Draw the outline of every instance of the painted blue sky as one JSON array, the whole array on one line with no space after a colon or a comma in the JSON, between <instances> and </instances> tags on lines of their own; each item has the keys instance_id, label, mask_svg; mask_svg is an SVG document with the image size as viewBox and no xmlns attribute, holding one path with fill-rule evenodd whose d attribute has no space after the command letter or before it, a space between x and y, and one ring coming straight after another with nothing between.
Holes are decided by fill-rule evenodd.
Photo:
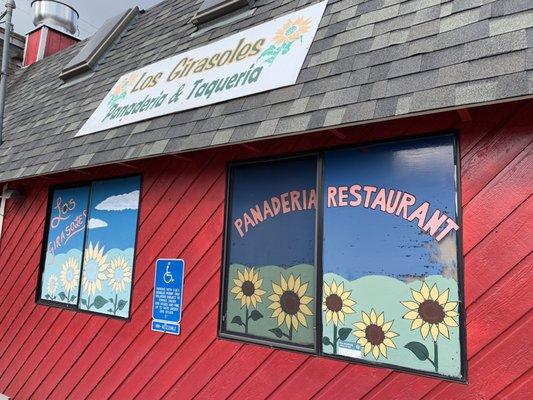
<instances>
[{"instance_id":1,"label":"painted blue sky","mask_svg":"<svg viewBox=\"0 0 533 400\"><path fill-rule=\"evenodd\" d=\"M333 272L351 280L367 275L387 275L400 278L411 275L420 276L440 274L443 267L429 255L428 247L437 243L435 239L421 232L415 221L409 222L399 217L359 206L359 207L324 208L324 238L323 265L324 273ZM417 198L417 206L425 200L431 203L429 215L437 208L455 219L455 183L453 137L448 135L436 138L416 139L392 143L371 145L354 149L334 150L325 153L324 187L358 184L397 189L414 194ZM327 188L323 192L327 197Z\"/></svg>"},{"instance_id":2,"label":"painted blue sky","mask_svg":"<svg viewBox=\"0 0 533 400\"><path fill-rule=\"evenodd\" d=\"M257 204L262 205L264 200L292 190L309 190L316 187L316 159L310 158L288 160L256 165L235 167L232 177L233 199L231 214L230 239L231 243L230 254L230 264L237 263L251 266L276 265L282 267L288 267L303 263L314 264L315 210L299 211L279 214L275 218L269 219L253 228L241 239L232 223L236 218L242 218L243 213Z\"/></svg>"},{"instance_id":3,"label":"painted blue sky","mask_svg":"<svg viewBox=\"0 0 533 400\"><path fill-rule=\"evenodd\" d=\"M140 184L140 176L133 177L99 181L93 183L92 195L89 216L89 226L87 238L87 245L91 242L94 246L97 242L105 246L106 251L116 248L123 250L134 247L137 228L137 220Z\"/></svg>"}]
</instances>

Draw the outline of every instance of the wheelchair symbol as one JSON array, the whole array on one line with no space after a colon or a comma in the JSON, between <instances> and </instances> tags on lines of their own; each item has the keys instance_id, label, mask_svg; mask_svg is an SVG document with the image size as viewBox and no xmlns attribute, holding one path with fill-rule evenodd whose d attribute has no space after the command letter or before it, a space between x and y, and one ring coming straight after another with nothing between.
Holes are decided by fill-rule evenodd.
<instances>
[{"instance_id":1,"label":"wheelchair symbol","mask_svg":"<svg viewBox=\"0 0 533 400\"><path fill-rule=\"evenodd\" d=\"M174 282L173 276L172 275L169 269L170 269L170 262L169 262L166 267L166 272L164 273L163 278L164 282L167 284Z\"/></svg>"}]
</instances>

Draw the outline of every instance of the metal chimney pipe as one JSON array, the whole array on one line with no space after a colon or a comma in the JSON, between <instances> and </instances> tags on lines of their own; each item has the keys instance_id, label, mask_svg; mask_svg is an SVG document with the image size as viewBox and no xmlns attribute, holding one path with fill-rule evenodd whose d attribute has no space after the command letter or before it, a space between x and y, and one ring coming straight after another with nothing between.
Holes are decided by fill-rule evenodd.
<instances>
[{"instance_id":1,"label":"metal chimney pipe","mask_svg":"<svg viewBox=\"0 0 533 400\"><path fill-rule=\"evenodd\" d=\"M33 22L35 26L47 25L66 33L73 35L77 33L78 29L78 24L79 14L74 8L60 1L52 0L34 0L31 4L34 15L33 16Z\"/></svg>"},{"instance_id":2,"label":"metal chimney pipe","mask_svg":"<svg viewBox=\"0 0 533 400\"><path fill-rule=\"evenodd\" d=\"M3 132L4 116L6 95L9 63L9 53L11 37L11 34L13 30L12 19L13 10L17 7L14 0L6 0L5 6L6 8L6 15L2 61L0 83L0 146L3 142Z\"/></svg>"}]
</instances>

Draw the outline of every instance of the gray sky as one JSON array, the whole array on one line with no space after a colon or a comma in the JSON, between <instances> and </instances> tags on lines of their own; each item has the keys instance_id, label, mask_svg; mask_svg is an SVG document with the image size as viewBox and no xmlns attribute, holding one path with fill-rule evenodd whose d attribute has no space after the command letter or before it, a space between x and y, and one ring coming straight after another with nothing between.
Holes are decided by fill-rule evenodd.
<instances>
[{"instance_id":1,"label":"gray sky","mask_svg":"<svg viewBox=\"0 0 533 400\"><path fill-rule=\"evenodd\" d=\"M147 9L163 0L60 0L71 6L77 10L80 15L79 27L80 31L80 37L84 38L93 34L97 29L107 19L117 14L123 10L130 8L137 5L142 9ZM31 4L32 0L15 0L17 8L14 12L13 20L15 31L20 34L24 35L33 29ZM0 1L2 11L4 1Z\"/></svg>"}]
</instances>

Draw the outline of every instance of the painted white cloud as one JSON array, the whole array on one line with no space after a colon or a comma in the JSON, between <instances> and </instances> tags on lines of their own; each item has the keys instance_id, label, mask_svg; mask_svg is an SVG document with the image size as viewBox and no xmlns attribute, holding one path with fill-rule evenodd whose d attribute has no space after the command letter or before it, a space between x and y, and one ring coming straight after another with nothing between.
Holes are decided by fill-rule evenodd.
<instances>
[{"instance_id":1,"label":"painted white cloud","mask_svg":"<svg viewBox=\"0 0 533 400\"><path fill-rule=\"evenodd\" d=\"M108 226L107 222L104 221L99 219L94 218L90 218L88 222L88 229L92 229L103 228Z\"/></svg>"},{"instance_id":2,"label":"painted white cloud","mask_svg":"<svg viewBox=\"0 0 533 400\"><path fill-rule=\"evenodd\" d=\"M109 197L104 200L96 206L96 210L105 211L113 211L134 210L138 209L139 191L140 190L136 190L129 193L122 194Z\"/></svg>"}]
</instances>

